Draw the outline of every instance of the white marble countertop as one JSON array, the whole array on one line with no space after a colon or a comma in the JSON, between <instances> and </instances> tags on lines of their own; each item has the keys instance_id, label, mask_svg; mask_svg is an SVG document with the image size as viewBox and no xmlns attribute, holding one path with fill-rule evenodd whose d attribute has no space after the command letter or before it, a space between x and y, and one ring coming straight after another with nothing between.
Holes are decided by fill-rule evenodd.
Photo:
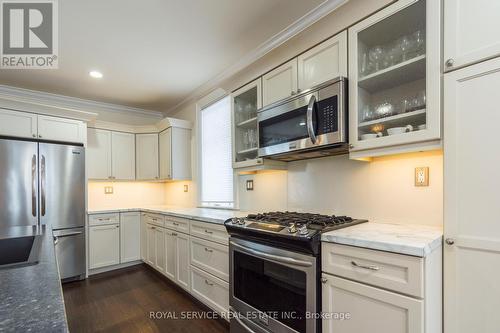
<instances>
[{"instance_id":1,"label":"white marble countertop","mask_svg":"<svg viewBox=\"0 0 500 333\"><path fill-rule=\"evenodd\" d=\"M205 208L188 208L162 205L160 206L151 206L129 207L113 207L108 208L104 207L88 209L88 214L90 215L94 214L111 213L138 211L144 211L191 219L207 222L221 224L226 220L233 217L242 217L248 215L248 212L232 210Z\"/></svg>"},{"instance_id":2,"label":"white marble countertop","mask_svg":"<svg viewBox=\"0 0 500 333\"><path fill-rule=\"evenodd\" d=\"M443 232L441 227L418 225L390 224L384 223L369 222L345 228L328 232L322 235L322 241L354 246L403 254L421 257L425 257L434 250L441 246Z\"/></svg>"}]
</instances>

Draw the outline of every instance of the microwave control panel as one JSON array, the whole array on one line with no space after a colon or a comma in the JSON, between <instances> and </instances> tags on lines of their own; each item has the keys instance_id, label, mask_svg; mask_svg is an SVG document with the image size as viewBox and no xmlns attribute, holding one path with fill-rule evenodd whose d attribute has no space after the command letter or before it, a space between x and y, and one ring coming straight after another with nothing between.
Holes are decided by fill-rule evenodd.
<instances>
[{"instance_id":1,"label":"microwave control panel","mask_svg":"<svg viewBox=\"0 0 500 333\"><path fill-rule=\"evenodd\" d=\"M318 111L318 123L317 130L319 135L329 133L337 132L339 127L338 106L338 101L337 96L333 96L317 103Z\"/></svg>"}]
</instances>

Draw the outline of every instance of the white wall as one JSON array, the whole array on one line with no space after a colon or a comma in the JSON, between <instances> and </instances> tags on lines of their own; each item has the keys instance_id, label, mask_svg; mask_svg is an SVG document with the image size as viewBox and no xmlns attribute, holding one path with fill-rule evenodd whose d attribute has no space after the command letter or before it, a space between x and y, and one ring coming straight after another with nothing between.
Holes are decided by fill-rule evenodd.
<instances>
[{"instance_id":1,"label":"white wall","mask_svg":"<svg viewBox=\"0 0 500 333\"><path fill-rule=\"evenodd\" d=\"M164 205L166 201L165 184L161 183L135 182L89 182L88 187L88 208L91 210L114 208L132 208L147 205ZM112 186L114 190L114 194L104 194L104 186Z\"/></svg>"}]
</instances>

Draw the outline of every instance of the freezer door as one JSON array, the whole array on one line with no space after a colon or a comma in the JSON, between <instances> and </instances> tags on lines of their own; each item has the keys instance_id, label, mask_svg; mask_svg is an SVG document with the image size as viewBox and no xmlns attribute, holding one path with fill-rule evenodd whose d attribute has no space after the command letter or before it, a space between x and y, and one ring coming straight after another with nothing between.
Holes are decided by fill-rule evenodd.
<instances>
[{"instance_id":1,"label":"freezer door","mask_svg":"<svg viewBox=\"0 0 500 333\"><path fill-rule=\"evenodd\" d=\"M38 221L37 207L38 185L37 153L38 147L35 142L0 139L0 227L9 226L32 225L36 225Z\"/></svg>"},{"instance_id":2,"label":"freezer door","mask_svg":"<svg viewBox=\"0 0 500 333\"><path fill-rule=\"evenodd\" d=\"M51 224L53 230L85 226L85 152L84 147L54 144L39 143L39 160L40 198L39 202L40 208L40 224Z\"/></svg>"},{"instance_id":3,"label":"freezer door","mask_svg":"<svg viewBox=\"0 0 500 333\"><path fill-rule=\"evenodd\" d=\"M85 228L80 228L53 231L56 255L60 277L63 280L71 278L76 278L83 279L85 275Z\"/></svg>"}]
</instances>

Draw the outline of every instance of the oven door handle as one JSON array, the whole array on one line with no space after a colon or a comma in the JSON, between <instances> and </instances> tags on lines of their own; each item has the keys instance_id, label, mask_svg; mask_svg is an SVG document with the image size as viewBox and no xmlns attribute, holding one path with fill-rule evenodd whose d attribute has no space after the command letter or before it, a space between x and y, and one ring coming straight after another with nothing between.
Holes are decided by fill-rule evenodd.
<instances>
[{"instance_id":1,"label":"oven door handle","mask_svg":"<svg viewBox=\"0 0 500 333\"><path fill-rule=\"evenodd\" d=\"M235 314L234 317L235 320L249 333L257 333L253 330L247 325L239 318L239 314Z\"/></svg>"},{"instance_id":2,"label":"oven door handle","mask_svg":"<svg viewBox=\"0 0 500 333\"><path fill-rule=\"evenodd\" d=\"M266 253L259 251L231 242L233 246L241 249L258 257L267 259L286 264L294 265L295 266L310 267L313 265L311 262L299 260L293 258L280 256Z\"/></svg>"},{"instance_id":3,"label":"oven door handle","mask_svg":"<svg viewBox=\"0 0 500 333\"><path fill-rule=\"evenodd\" d=\"M307 128L308 134L313 144L317 144L317 138L313 125L313 120L312 113L313 113L316 102L316 97L314 94L310 97L307 109L306 117L307 123Z\"/></svg>"}]
</instances>

